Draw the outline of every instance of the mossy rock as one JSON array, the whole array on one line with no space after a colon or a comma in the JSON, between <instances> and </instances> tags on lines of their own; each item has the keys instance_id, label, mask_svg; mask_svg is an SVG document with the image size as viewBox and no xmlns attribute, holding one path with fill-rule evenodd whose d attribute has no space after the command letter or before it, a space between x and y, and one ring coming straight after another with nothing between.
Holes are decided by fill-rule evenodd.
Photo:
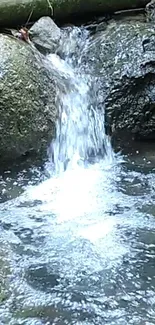
<instances>
[{"instance_id":1,"label":"mossy rock","mask_svg":"<svg viewBox=\"0 0 155 325\"><path fill-rule=\"evenodd\" d=\"M28 44L11 36L0 34L0 111L1 115L0 122L0 162L15 159L29 153L34 152L37 154L46 150L49 143L54 135L55 131L56 110L55 103L55 83L52 76L43 65L41 54L31 46Z\"/></svg>"}]
</instances>

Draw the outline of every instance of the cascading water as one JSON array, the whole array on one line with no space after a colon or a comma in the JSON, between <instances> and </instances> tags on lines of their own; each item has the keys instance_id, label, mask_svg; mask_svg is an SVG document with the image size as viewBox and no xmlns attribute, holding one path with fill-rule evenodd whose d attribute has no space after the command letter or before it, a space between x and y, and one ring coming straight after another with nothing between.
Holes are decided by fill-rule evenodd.
<instances>
[{"instance_id":1,"label":"cascading water","mask_svg":"<svg viewBox=\"0 0 155 325\"><path fill-rule=\"evenodd\" d=\"M57 172L63 171L68 168L71 168L77 164L84 165L89 161L93 160L98 157L106 157L110 164L113 161L114 155L111 147L110 140L105 133L104 108L99 108L96 94L97 84L90 72L85 70L85 65L81 63L81 57L89 45L88 31L84 30L84 31L78 28L74 28L70 33L69 37L66 42L62 42L63 55L66 59L61 59L58 55L54 54L48 55L46 63L54 68L59 76L59 82L64 85L58 89L59 117L56 128L56 139L51 144L49 151L50 158ZM72 50L72 46L74 46L74 54L69 52ZM78 54L78 60L76 59Z\"/></svg>"},{"instance_id":2,"label":"cascading water","mask_svg":"<svg viewBox=\"0 0 155 325\"><path fill-rule=\"evenodd\" d=\"M98 83L91 70L90 62L85 62L84 58L91 42L88 32L82 28L69 28L59 50L59 55L53 54L46 56L45 63L50 73L55 74L58 88L58 96L57 100L59 117L57 123L57 134L49 149L49 162L46 169L53 175L47 179L41 169L24 170L16 174L12 171L7 171L4 180L0 178L0 184L6 195L8 187L13 199L4 199L0 205L0 325L101 325L105 324L114 325L139 325L144 324L151 325L155 324L155 304L154 293L155 289L154 268L155 244L155 234L154 175L149 164L138 170L136 165L131 162L123 166L117 162L117 158L114 154L109 139L105 134L104 121L104 107L100 109L97 89ZM56 175L52 172L55 167Z\"/></svg>"}]
</instances>

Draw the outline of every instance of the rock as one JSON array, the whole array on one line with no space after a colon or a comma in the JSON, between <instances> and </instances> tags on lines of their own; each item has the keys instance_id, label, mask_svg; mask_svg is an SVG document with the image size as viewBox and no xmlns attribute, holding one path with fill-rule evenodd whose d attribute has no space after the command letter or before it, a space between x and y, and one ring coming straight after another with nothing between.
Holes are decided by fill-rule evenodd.
<instances>
[{"instance_id":1,"label":"rock","mask_svg":"<svg viewBox=\"0 0 155 325\"><path fill-rule=\"evenodd\" d=\"M153 0L149 2L146 6L146 13L147 21L150 22L155 22L155 0Z\"/></svg>"},{"instance_id":2,"label":"rock","mask_svg":"<svg viewBox=\"0 0 155 325\"><path fill-rule=\"evenodd\" d=\"M96 27L96 32L105 30L107 27L107 23L106 22L103 22L99 23Z\"/></svg>"},{"instance_id":3,"label":"rock","mask_svg":"<svg viewBox=\"0 0 155 325\"><path fill-rule=\"evenodd\" d=\"M98 15L105 13L113 12L124 9L144 7L150 0L102 0L86 0L88 1L80 0L21 0L0 0L0 27L10 27L24 25L26 24L27 20L33 22L43 16L54 16L54 19L65 21L73 20L77 21L77 17L86 17L91 15L94 16L94 13Z\"/></svg>"},{"instance_id":4,"label":"rock","mask_svg":"<svg viewBox=\"0 0 155 325\"><path fill-rule=\"evenodd\" d=\"M44 53L53 52L55 52L58 47L61 35L61 33L60 29L54 22L50 17L42 17L30 28L29 33L31 41L33 42L38 49L39 50Z\"/></svg>"},{"instance_id":5,"label":"rock","mask_svg":"<svg viewBox=\"0 0 155 325\"><path fill-rule=\"evenodd\" d=\"M27 270L27 272L26 276L29 284L31 286L35 289L46 292L50 292L54 290L52 289L59 284L60 280L60 276L57 274L53 273L51 269L46 265L35 265L31 267Z\"/></svg>"},{"instance_id":6,"label":"rock","mask_svg":"<svg viewBox=\"0 0 155 325\"><path fill-rule=\"evenodd\" d=\"M14 159L33 152L37 154L46 150L55 132L55 121L56 117L55 98L55 83L53 78L43 66L41 54L30 45L22 41L9 36L0 34L0 112L1 116L0 121L0 160L1 162Z\"/></svg>"},{"instance_id":7,"label":"rock","mask_svg":"<svg viewBox=\"0 0 155 325\"><path fill-rule=\"evenodd\" d=\"M116 21L112 20L109 24L106 30L99 33L92 37L91 45L86 49L83 55L83 61L85 65L87 56L87 66L89 73L96 77L97 99L99 108L105 108L106 130L112 134L114 139L120 138L124 141L125 137L143 140L155 139L155 31L154 26L146 22L130 21Z\"/></svg>"},{"instance_id":8,"label":"rock","mask_svg":"<svg viewBox=\"0 0 155 325\"><path fill-rule=\"evenodd\" d=\"M4 248L4 246L1 241L0 244L0 306L8 299L10 295L9 284L8 276L10 275L10 268L7 260L6 257L8 253L8 252L7 248Z\"/></svg>"}]
</instances>

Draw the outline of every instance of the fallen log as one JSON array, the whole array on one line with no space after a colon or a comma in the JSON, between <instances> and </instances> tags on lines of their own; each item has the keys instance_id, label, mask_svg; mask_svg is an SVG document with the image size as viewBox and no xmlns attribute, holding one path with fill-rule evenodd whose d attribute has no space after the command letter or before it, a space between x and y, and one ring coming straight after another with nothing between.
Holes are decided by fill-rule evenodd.
<instances>
[{"instance_id":1,"label":"fallen log","mask_svg":"<svg viewBox=\"0 0 155 325\"><path fill-rule=\"evenodd\" d=\"M54 19L59 20L67 20L72 16L76 17L77 16L89 15L94 13L97 14L101 14L109 12L113 12L118 10L131 9L135 8L144 7L151 1L149 0L0 0L0 27L8 27L12 26L25 25L29 21L34 22L42 16L53 16Z\"/></svg>"}]
</instances>

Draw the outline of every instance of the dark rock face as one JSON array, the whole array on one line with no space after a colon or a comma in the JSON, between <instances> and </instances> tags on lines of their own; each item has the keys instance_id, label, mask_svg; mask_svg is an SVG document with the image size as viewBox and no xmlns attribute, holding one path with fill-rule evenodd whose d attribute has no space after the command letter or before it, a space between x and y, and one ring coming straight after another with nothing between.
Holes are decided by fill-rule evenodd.
<instances>
[{"instance_id":1,"label":"dark rock face","mask_svg":"<svg viewBox=\"0 0 155 325\"><path fill-rule=\"evenodd\" d=\"M55 83L51 76L44 67L42 61L42 56L33 47L28 44L9 36L0 34L0 39L0 162L15 159L32 151L36 153L46 150L49 143L54 135L55 131L56 110L55 103Z\"/></svg>"},{"instance_id":2,"label":"dark rock face","mask_svg":"<svg viewBox=\"0 0 155 325\"><path fill-rule=\"evenodd\" d=\"M59 20L68 21L69 18L76 19L77 16L81 16L94 15L94 13L100 15L101 13L114 12L118 10L143 7L150 1L148 0L100 0L86 0L88 1L80 0L21 0L23 1L15 0L0 0L0 26L4 27L9 26L19 26L25 24L30 14L31 14L30 21L34 22L38 19L43 16L54 16L55 19Z\"/></svg>"},{"instance_id":3,"label":"dark rock face","mask_svg":"<svg viewBox=\"0 0 155 325\"><path fill-rule=\"evenodd\" d=\"M88 50L84 57L85 60L86 55L92 70L91 73L95 75L97 87L97 98L99 107L105 107L106 117L106 126L107 130L113 137L117 138L126 136L130 138L145 140L155 139L155 30L154 25L145 21L132 20L110 21L106 30L98 33L93 37Z\"/></svg>"}]
</instances>

